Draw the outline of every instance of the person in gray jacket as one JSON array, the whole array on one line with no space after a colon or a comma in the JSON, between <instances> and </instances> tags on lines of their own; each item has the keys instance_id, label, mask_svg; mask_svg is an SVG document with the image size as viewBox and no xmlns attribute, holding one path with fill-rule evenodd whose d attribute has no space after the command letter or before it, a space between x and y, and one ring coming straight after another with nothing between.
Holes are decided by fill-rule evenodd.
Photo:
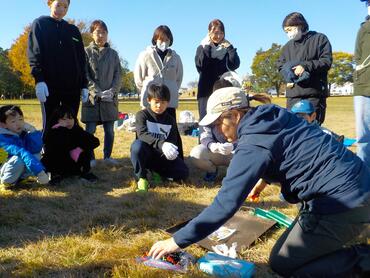
<instances>
[{"instance_id":1,"label":"person in gray jacket","mask_svg":"<svg viewBox=\"0 0 370 278\"><path fill-rule=\"evenodd\" d=\"M236 142L231 143L227 141L225 137L217 129L214 125L203 127L203 128L200 134L200 144L192 148L190 155L191 160L194 166L206 172L206 174L203 179L204 181L212 183L214 182L218 174L218 166L229 166L230 162L232 158L232 152L234 148L234 143L236 146ZM232 87L232 83L224 79L219 79L214 83L213 87L213 91L216 91L218 89L228 87Z\"/></svg>"},{"instance_id":2,"label":"person in gray jacket","mask_svg":"<svg viewBox=\"0 0 370 278\"><path fill-rule=\"evenodd\" d=\"M111 48L107 42L108 38L108 29L105 23L100 20L96 20L91 23L90 29L93 39L89 46L85 49L88 61L88 68L87 72L89 84L89 99L87 103L83 104L82 111L81 121L86 124L86 129L89 133L94 134L96 130L97 125L102 124L104 129L104 161L115 165L119 162L111 158L111 156L114 140L114 123L118 117L118 95L121 85L121 68L119 56L116 51ZM90 164L93 166L97 163L93 159Z\"/></svg>"}]
</instances>

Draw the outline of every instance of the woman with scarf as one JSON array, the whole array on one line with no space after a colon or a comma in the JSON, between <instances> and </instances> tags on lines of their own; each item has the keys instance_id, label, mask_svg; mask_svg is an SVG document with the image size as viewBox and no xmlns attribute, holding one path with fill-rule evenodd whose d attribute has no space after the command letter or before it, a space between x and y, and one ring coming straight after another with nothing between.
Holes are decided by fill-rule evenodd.
<instances>
[{"instance_id":1,"label":"woman with scarf","mask_svg":"<svg viewBox=\"0 0 370 278\"><path fill-rule=\"evenodd\" d=\"M197 49L195 59L196 68L199 74L198 91L197 95L199 116L200 120L206 115L207 101L213 90L214 83L226 72L230 70L236 70L240 64L240 60L237 51L230 42L225 39L225 28L223 22L218 19L214 19L209 23L207 36L201 41L201 45Z\"/></svg>"}]
</instances>

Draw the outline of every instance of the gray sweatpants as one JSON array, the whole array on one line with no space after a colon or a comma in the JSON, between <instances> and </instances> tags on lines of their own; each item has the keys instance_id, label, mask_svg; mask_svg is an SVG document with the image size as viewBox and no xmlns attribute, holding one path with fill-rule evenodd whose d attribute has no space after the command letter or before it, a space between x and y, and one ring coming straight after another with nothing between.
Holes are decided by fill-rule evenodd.
<instances>
[{"instance_id":1,"label":"gray sweatpants","mask_svg":"<svg viewBox=\"0 0 370 278\"><path fill-rule=\"evenodd\" d=\"M191 162L198 168L207 172L212 173L216 171L216 167L219 166L227 166L229 165L232 158L232 154L228 155L224 155L217 153L212 153L208 148L201 144L196 146L191 150L190 154Z\"/></svg>"},{"instance_id":2,"label":"gray sweatpants","mask_svg":"<svg viewBox=\"0 0 370 278\"><path fill-rule=\"evenodd\" d=\"M271 252L269 263L272 269L279 274L283 276L304 277L349 277L361 266L369 267L370 261L370 244L359 245L349 245L352 239L356 239L365 229L370 232L370 197L363 205L345 212L336 214L324 215L315 214L309 211L306 207L302 209L290 228L286 230L276 243Z\"/></svg>"}]
</instances>

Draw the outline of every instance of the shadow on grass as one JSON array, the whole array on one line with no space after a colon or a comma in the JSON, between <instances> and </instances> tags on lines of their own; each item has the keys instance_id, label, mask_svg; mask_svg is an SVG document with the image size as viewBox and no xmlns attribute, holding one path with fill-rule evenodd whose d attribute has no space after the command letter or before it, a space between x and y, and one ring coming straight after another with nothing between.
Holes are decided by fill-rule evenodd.
<instances>
[{"instance_id":1,"label":"shadow on grass","mask_svg":"<svg viewBox=\"0 0 370 278\"><path fill-rule=\"evenodd\" d=\"M76 179L65 180L60 186L38 186L28 189L23 189L6 194L0 192L0 248L18 247L23 248L40 241L50 239L54 237L83 236L88 238L96 228L107 229L117 228L122 230L126 235L162 230L194 217L207 206L200 201L205 198L200 194L191 196L201 190L196 183L196 178L192 177L182 185L170 183L159 186L143 194L134 192L135 187L130 160L125 158L119 160L119 167L112 167L105 165L100 161L93 171L99 178L99 182L95 184L86 183ZM88 275L97 276L110 272L116 263L109 261L101 263L78 266L68 269L50 268L50 266L36 266L33 270L51 277L58 277L71 273L71 277ZM16 253L6 259L0 258L0 265L5 265L12 271L17 269ZM265 202L263 206L285 207L289 205L279 202ZM181 201L182 196L186 196Z\"/></svg>"},{"instance_id":2,"label":"shadow on grass","mask_svg":"<svg viewBox=\"0 0 370 278\"><path fill-rule=\"evenodd\" d=\"M129 232L144 232L149 230L164 229L195 216L206 207L191 201L179 200L179 190L187 190L185 186L173 184L164 185L166 189L171 186L171 190L157 190L153 190L143 194L134 192L134 180L132 176L132 170L129 159L120 159L120 167L113 168L100 165L92 171L101 179L97 184L84 183L77 179L66 180L61 186L36 187L28 190L21 190L6 196L0 196L0 247L21 246L26 242L35 241L51 236L60 236L72 234L86 235L95 227L107 228L113 226L122 227ZM267 202L263 206L285 207L289 205L279 202Z\"/></svg>"}]
</instances>

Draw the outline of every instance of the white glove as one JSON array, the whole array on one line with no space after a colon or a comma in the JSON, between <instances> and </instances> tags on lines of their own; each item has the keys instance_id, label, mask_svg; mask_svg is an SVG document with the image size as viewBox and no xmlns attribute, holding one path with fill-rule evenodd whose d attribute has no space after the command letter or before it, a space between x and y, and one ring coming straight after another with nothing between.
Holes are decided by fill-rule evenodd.
<instances>
[{"instance_id":1,"label":"white glove","mask_svg":"<svg viewBox=\"0 0 370 278\"><path fill-rule=\"evenodd\" d=\"M37 179L38 183L42 184L43 185L48 184L49 180L49 176L43 171L42 171L37 175Z\"/></svg>"},{"instance_id":2,"label":"white glove","mask_svg":"<svg viewBox=\"0 0 370 278\"><path fill-rule=\"evenodd\" d=\"M225 48L231 47L229 46L231 45L230 42L224 39L221 43L220 45Z\"/></svg>"},{"instance_id":3,"label":"white glove","mask_svg":"<svg viewBox=\"0 0 370 278\"><path fill-rule=\"evenodd\" d=\"M225 143L211 143L209 144L209 148L212 153L219 153L223 155L228 155L232 153L234 147L232 143L227 142Z\"/></svg>"},{"instance_id":4,"label":"white glove","mask_svg":"<svg viewBox=\"0 0 370 278\"><path fill-rule=\"evenodd\" d=\"M178 152L178 148L177 146L173 144L168 142L164 142L162 146L162 150L164 155L165 155L168 160L175 160L177 157L179 153Z\"/></svg>"},{"instance_id":5,"label":"white glove","mask_svg":"<svg viewBox=\"0 0 370 278\"><path fill-rule=\"evenodd\" d=\"M82 103L86 103L88 100L89 94L89 90L87 88L83 88L82 90L81 88L81 99Z\"/></svg>"},{"instance_id":6,"label":"white glove","mask_svg":"<svg viewBox=\"0 0 370 278\"><path fill-rule=\"evenodd\" d=\"M39 101L42 102L46 102L46 100L49 95L47 84L44 82L38 82L35 87L36 95Z\"/></svg>"},{"instance_id":7,"label":"white glove","mask_svg":"<svg viewBox=\"0 0 370 278\"><path fill-rule=\"evenodd\" d=\"M107 90L106 90L101 93L101 100L104 102L113 102L113 97L114 95L111 89Z\"/></svg>"}]
</instances>

